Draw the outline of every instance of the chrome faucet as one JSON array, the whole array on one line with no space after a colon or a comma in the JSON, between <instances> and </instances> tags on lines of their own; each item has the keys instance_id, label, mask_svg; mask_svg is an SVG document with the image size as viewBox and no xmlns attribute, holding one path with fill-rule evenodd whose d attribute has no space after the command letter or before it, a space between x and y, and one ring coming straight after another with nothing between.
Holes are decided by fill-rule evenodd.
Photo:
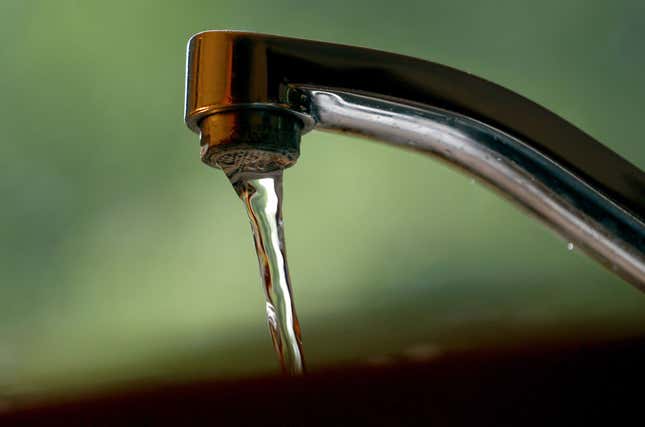
<instances>
[{"instance_id":1,"label":"chrome faucet","mask_svg":"<svg viewBox=\"0 0 645 427\"><path fill-rule=\"evenodd\" d=\"M188 47L185 120L190 129L201 134L201 158L206 164L224 169L227 174L265 172L292 166L298 158L300 135L314 129L359 135L435 156L485 182L541 220L620 276L645 292L645 173L563 119L519 95L492 83L452 68L410 57L362 48L260 34L229 31L209 31L197 34L190 39Z\"/></svg>"}]
</instances>

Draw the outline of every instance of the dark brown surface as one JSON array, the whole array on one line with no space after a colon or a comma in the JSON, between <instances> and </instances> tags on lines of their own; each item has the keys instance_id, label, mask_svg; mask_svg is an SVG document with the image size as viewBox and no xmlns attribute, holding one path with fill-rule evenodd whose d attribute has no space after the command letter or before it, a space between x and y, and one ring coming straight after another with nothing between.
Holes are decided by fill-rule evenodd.
<instances>
[{"instance_id":1,"label":"dark brown surface","mask_svg":"<svg viewBox=\"0 0 645 427\"><path fill-rule=\"evenodd\" d=\"M625 425L619 419L637 421L645 404L641 398L644 385L645 338L628 341L600 344L582 344L556 348L472 353L440 358L431 363L401 365L377 368L356 367L319 372L300 378L269 377L229 382L206 382L153 389L143 389L36 407L0 417L0 426L45 425L84 426L111 425L246 425L269 426L427 425L472 426L577 425L604 420L611 425Z\"/></svg>"}]
</instances>

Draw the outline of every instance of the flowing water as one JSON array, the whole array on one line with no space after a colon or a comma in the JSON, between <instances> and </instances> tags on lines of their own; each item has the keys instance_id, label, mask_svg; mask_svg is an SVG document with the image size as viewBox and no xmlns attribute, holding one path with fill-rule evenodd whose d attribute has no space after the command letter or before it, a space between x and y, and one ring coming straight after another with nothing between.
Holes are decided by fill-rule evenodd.
<instances>
[{"instance_id":1,"label":"flowing water","mask_svg":"<svg viewBox=\"0 0 645 427\"><path fill-rule=\"evenodd\" d=\"M259 263L260 273L265 289L267 321L275 349L284 373L295 375L304 373L304 361L302 352L301 333L295 310L286 256L281 206L282 200L282 170L267 174L244 176L239 176L232 182L238 194L246 206L252 229Z\"/></svg>"}]
</instances>

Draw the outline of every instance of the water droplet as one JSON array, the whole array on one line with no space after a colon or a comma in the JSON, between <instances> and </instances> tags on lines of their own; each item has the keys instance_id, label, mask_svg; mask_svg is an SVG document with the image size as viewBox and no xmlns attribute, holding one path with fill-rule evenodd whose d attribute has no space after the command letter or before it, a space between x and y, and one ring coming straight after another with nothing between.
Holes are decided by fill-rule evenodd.
<instances>
[{"instance_id":1,"label":"water droplet","mask_svg":"<svg viewBox=\"0 0 645 427\"><path fill-rule=\"evenodd\" d=\"M574 248L574 244L571 242L570 241L567 245L567 249L570 251L572 251Z\"/></svg>"}]
</instances>

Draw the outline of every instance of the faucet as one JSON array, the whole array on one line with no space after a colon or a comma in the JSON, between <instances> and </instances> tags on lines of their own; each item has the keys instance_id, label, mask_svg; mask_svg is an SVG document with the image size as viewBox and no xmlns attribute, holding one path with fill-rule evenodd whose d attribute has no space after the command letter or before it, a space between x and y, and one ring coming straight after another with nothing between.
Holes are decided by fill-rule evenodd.
<instances>
[{"instance_id":1,"label":"faucet","mask_svg":"<svg viewBox=\"0 0 645 427\"><path fill-rule=\"evenodd\" d=\"M255 33L228 31L206 31L193 36L188 43L185 120L189 128L200 135L201 159L208 165L223 169L230 176L241 173L265 173L293 166L299 155L300 136L312 130L339 132L362 136L431 155L479 179L540 220L627 281L645 292L645 173L579 129L553 113L517 94L488 81L443 65L414 58L370 49Z\"/></svg>"}]
</instances>

